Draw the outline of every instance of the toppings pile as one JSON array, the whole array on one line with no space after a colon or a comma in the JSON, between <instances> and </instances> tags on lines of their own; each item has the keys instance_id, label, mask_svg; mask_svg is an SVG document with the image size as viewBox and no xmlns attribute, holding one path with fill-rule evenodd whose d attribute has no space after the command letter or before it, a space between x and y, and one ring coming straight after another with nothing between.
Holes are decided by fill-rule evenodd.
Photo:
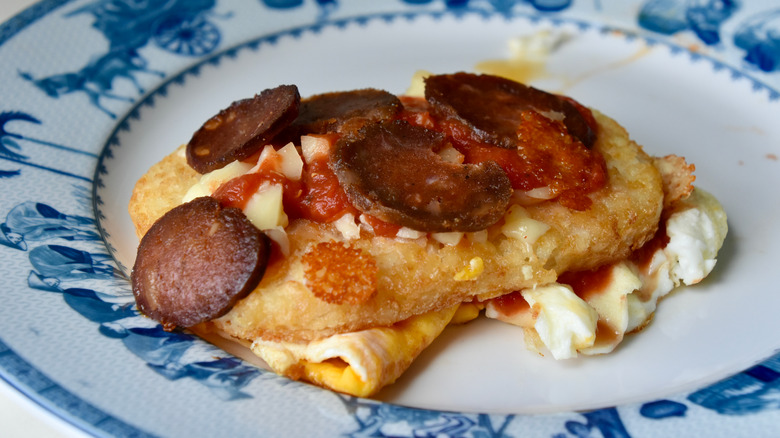
<instances>
[{"instance_id":1,"label":"toppings pile","mask_svg":"<svg viewBox=\"0 0 780 438\"><path fill-rule=\"evenodd\" d=\"M285 211L306 219L329 222L354 209L388 223L427 232L482 230L498 221L503 215L515 190L541 201L557 198L571 208L584 211L591 203L586 195L604 186L606 179L603 158L590 149L595 139L596 126L590 111L572 101L500 77L462 73L427 77L425 99L407 97L402 100L388 92L371 89L321 94L302 101L296 86L284 85L235 103L205 123L186 147L189 166L203 174L240 159L253 163L266 145L303 147L302 136L322 136L330 142L320 160L306 160L302 184L285 183ZM273 169L265 169L264 178L274 179ZM233 193L229 202L239 202Z\"/></svg>"},{"instance_id":2,"label":"toppings pile","mask_svg":"<svg viewBox=\"0 0 780 438\"><path fill-rule=\"evenodd\" d=\"M302 100L295 85L284 85L264 91L250 99L238 100L207 121L193 136L186 148L187 164L205 177L184 200L189 201L162 217L141 244L133 274L133 289L142 311L169 327L188 327L224 315L234 303L256 287L269 260L268 235L282 255L286 252L285 227L298 218L323 223L339 222L349 228L348 221L360 216L377 235L395 236L402 229L415 233L479 232L500 221L511 205L555 200L572 209L585 210L591 205L588 196L606 183L604 158L591 149L598 129L590 111L569 98L561 97L506 79L492 76L461 73L426 77L425 96L397 96L375 89L328 93ZM307 277L318 297L333 303L364 301L370 295L346 273L331 285L317 277L322 271L312 268ZM229 284L208 285L208 296L198 298L198 286L187 281L187 269L205 269L217 259L221 269L231 272ZM194 251L192 256L158 248L175 234L183 237L175 246L188 249L219 247L218 251ZM160 264L181 263L161 270ZM340 253L350 249L327 247ZM240 209L249 217L239 220ZM194 296L174 301L173 296ZM217 187L202 188L207 182ZM160 279L161 272L172 272Z\"/></svg>"}]
</instances>

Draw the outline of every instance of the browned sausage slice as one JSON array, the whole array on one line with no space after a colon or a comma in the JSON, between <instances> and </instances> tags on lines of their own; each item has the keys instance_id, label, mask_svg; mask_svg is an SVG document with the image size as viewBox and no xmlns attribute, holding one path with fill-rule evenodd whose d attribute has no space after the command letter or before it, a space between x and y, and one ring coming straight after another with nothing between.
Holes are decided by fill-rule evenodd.
<instances>
[{"instance_id":1,"label":"browned sausage slice","mask_svg":"<svg viewBox=\"0 0 780 438\"><path fill-rule=\"evenodd\" d=\"M140 312L160 322L169 330L177 326L189 327L224 315L236 302L255 288L264 274L270 250L270 240L246 218L242 211L236 208L224 208L213 198L201 197L172 209L152 226L141 241L132 273L132 287Z\"/></svg>"},{"instance_id":2,"label":"browned sausage slice","mask_svg":"<svg viewBox=\"0 0 780 438\"><path fill-rule=\"evenodd\" d=\"M323 134L331 132L342 133L354 132L366 123L384 121L392 118L403 108L398 97L386 91L374 89L363 89L350 91L326 93L313 96L303 100L298 118L291 127L298 136L308 134Z\"/></svg>"},{"instance_id":3,"label":"browned sausage slice","mask_svg":"<svg viewBox=\"0 0 780 438\"><path fill-rule=\"evenodd\" d=\"M480 140L503 148L512 149L517 148L517 128L522 122L522 112L529 109L554 117L563 117L562 121L571 134L589 148L594 144L595 133L586 119L574 104L567 100L535 88L497 76L466 73L456 73L445 75L432 75L425 80L425 96L439 116L456 120L471 128Z\"/></svg>"},{"instance_id":4,"label":"browned sausage slice","mask_svg":"<svg viewBox=\"0 0 780 438\"><path fill-rule=\"evenodd\" d=\"M223 167L233 161L247 158L273 139L281 131L296 119L299 111L300 97L297 87L293 85L283 85L272 89L265 90L253 98L236 101L206 122L193 136L187 146L187 159L190 166L200 173L206 173Z\"/></svg>"},{"instance_id":5,"label":"browned sausage slice","mask_svg":"<svg viewBox=\"0 0 780 438\"><path fill-rule=\"evenodd\" d=\"M504 172L495 162L489 161L479 164L458 164L445 161L436 153L448 144L443 134L401 121L368 124L353 138L342 138L336 144L331 160L331 165L351 202L361 211L388 222L426 232L457 231L475 231L483 229L499 220L507 207L512 191L510 181Z\"/></svg>"}]
</instances>

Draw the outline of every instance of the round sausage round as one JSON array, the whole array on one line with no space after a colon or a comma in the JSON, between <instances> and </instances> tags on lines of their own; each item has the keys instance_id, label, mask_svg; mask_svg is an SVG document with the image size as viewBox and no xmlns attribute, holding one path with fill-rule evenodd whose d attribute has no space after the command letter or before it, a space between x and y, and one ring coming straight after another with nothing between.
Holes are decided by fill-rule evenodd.
<instances>
[{"instance_id":1,"label":"round sausage round","mask_svg":"<svg viewBox=\"0 0 780 438\"><path fill-rule=\"evenodd\" d=\"M239 300L256 287L264 274L270 251L270 239L252 224L240 209L223 207L212 197L201 197L170 210L151 227L141 241L132 273L132 287L140 312L162 323L165 328L188 327L222 316Z\"/></svg>"},{"instance_id":2,"label":"round sausage round","mask_svg":"<svg viewBox=\"0 0 780 438\"><path fill-rule=\"evenodd\" d=\"M511 183L503 170L495 162L489 161L478 164L460 164L445 161L436 153L447 145L446 137L438 132L397 120L389 122L366 125L354 138L342 138L336 144L331 159L331 164L350 201L360 210L387 222L426 232L475 231L483 229L499 220L503 216L512 192Z\"/></svg>"},{"instance_id":3,"label":"round sausage round","mask_svg":"<svg viewBox=\"0 0 780 438\"><path fill-rule=\"evenodd\" d=\"M245 159L255 153L295 120L299 112L300 96L296 85L282 85L275 88L265 90L252 98L236 101L203 124L194 134L186 148L187 161L192 168L202 174L221 168L233 161Z\"/></svg>"},{"instance_id":4,"label":"round sausage round","mask_svg":"<svg viewBox=\"0 0 780 438\"><path fill-rule=\"evenodd\" d=\"M517 149L517 127L523 123L522 113L530 109L551 117L561 118L569 133L589 148L595 143L595 132L577 107L568 100L532 87L498 76L463 73L442 75L432 75L425 79L425 97L432 105L434 111L441 117L453 119L471 128L481 141L508 149Z\"/></svg>"}]
</instances>

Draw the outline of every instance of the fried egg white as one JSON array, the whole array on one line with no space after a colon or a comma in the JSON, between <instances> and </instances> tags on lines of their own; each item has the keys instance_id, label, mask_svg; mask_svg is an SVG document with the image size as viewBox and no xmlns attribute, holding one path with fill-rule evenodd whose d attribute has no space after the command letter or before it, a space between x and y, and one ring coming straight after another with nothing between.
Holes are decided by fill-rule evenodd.
<instances>
[{"instance_id":1,"label":"fried egg white","mask_svg":"<svg viewBox=\"0 0 780 438\"><path fill-rule=\"evenodd\" d=\"M588 293L584 299L574 293L569 285L557 283L520 291L528 306L510 312L501 300L490 300L486 306L485 316L522 327L525 333L527 347L536 351L546 350L556 359L574 358L579 354L590 355L609 353L622 341L625 334L640 329L650 321L659 301L677 287L696 284L708 275L715 265L717 253L723 244L728 228L726 215L722 207L712 195L701 189L695 187L689 198L678 203L666 221L667 245L652 252L649 263L641 265L630 259L611 265L603 274L610 280L596 293Z\"/></svg>"},{"instance_id":2,"label":"fried egg white","mask_svg":"<svg viewBox=\"0 0 780 438\"><path fill-rule=\"evenodd\" d=\"M382 327L335 335L315 341L298 343L270 341L258 338L251 345L251 350L262 359L277 373L295 379L300 379L341 392L357 396L370 396L386 385L393 383L409 366L412 362L441 332L453 319L459 306L454 307L413 317L388 327Z\"/></svg>"}]
</instances>

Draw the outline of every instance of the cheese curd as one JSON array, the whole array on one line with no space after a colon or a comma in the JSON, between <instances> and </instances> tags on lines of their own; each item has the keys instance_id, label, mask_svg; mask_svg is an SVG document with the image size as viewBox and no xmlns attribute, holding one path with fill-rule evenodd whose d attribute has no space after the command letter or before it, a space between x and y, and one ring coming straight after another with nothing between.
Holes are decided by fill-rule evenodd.
<instances>
[{"instance_id":1,"label":"cheese curd","mask_svg":"<svg viewBox=\"0 0 780 438\"><path fill-rule=\"evenodd\" d=\"M528 245L532 245L545 233L550 229L549 225L533 219L529 217L527 211L519 205L513 205L505 215L504 220L504 224L501 228L501 232L508 237L516 239L521 241L525 241Z\"/></svg>"},{"instance_id":2,"label":"cheese curd","mask_svg":"<svg viewBox=\"0 0 780 438\"><path fill-rule=\"evenodd\" d=\"M251 164L239 161L234 161L224 167L202 175L196 184L191 187L182 198L182 204L191 201L198 197L205 196L209 196L215 192L221 185L234 178L248 173L253 167Z\"/></svg>"},{"instance_id":3,"label":"cheese curd","mask_svg":"<svg viewBox=\"0 0 780 438\"><path fill-rule=\"evenodd\" d=\"M283 228L288 225L288 218L284 211L283 204L283 187L279 184L273 184L267 183L262 185L249 199L243 209L243 211L252 224L260 230L266 230L279 227Z\"/></svg>"},{"instance_id":4,"label":"cheese curd","mask_svg":"<svg viewBox=\"0 0 780 438\"><path fill-rule=\"evenodd\" d=\"M272 145L266 145L261 152L255 164L239 161L233 161L224 167L202 175L196 184L192 185L182 199L182 203L188 202L198 197L212 195L224 184L233 179L248 174L261 172L265 169L270 169L282 175L289 180L297 181L301 179L303 168L303 159L293 143L289 143L277 151ZM249 198L242 210L253 225L259 229L265 231L268 236L278 244L284 254L289 252L289 242L284 230L289 221L283 207L283 188L281 184L268 182L261 184L258 188Z\"/></svg>"},{"instance_id":5,"label":"cheese curd","mask_svg":"<svg viewBox=\"0 0 780 438\"><path fill-rule=\"evenodd\" d=\"M555 283L550 285L528 290L522 291L522 295L531 307L531 311L535 315L534 328L540 339L556 359L567 359L576 356L578 350L592 346L596 338L595 334L598 315L596 311L574 293L571 288L560 284Z\"/></svg>"}]
</instances>

